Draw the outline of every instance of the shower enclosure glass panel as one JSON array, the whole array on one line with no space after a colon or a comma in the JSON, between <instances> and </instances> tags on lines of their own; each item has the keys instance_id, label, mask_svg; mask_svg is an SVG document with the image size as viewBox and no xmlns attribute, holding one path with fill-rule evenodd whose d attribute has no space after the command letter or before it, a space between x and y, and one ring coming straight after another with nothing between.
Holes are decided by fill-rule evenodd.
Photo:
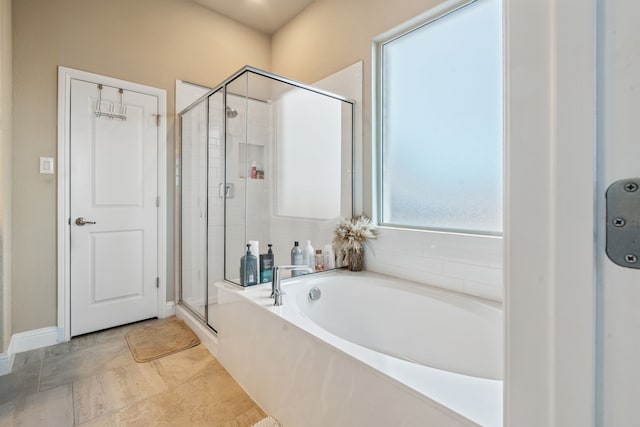
<instances>
[{"instance_id":1,"label":"shower enclosure glass panel","mask_svg":"<svg viewBox=\"0 0 640 427\"><path fill-rule=\"evenodd\" d=\"M215 330L217 301L214 283L225 280L240 285L240 261L250 240L260 242L258 256L267 252L268 244L272 243L275 256L275 265L290 264L290 250L297 239L303 248L308 239L317 250L330 245L338 218L353 215L352 171L353 165L353 103L339 97L247 66L181 113L181 137L177 149L180 178L180 276L180 302Z\"/></svg>"},{"instance_id":2,"label":"shower enclosure glass panel","mask_svg":"<svg viewBox=\"0 0 640 427\"><path fill-rule=\"evenodd\" d=\"M205 307L207 268L207 217L207 104L203 103L196 106L181 116L181 130L182 134L181 151L181 208L180 223L181 245L181 277L180 298L182 303L203 319L205 318Z\"/></svg>"},{"instance_id":3,"label":"shower enclosure glass panel","mask_svg":"<svg viewBox=\"0 0 640 427\"><path fill-rule=\"evenodd\" d=\"M210 95L208 101L209 106L208 143L208 216L208 231L207 236L208 262L207 311L206 320L208 325L216 331L215 324L217 302L217 293L215 289L215 283L224 280L224 202L225 194L230 194L225 189L224 175L225 153L225 113L224 92L222 88Z\"/></svg>"}]
</instances>

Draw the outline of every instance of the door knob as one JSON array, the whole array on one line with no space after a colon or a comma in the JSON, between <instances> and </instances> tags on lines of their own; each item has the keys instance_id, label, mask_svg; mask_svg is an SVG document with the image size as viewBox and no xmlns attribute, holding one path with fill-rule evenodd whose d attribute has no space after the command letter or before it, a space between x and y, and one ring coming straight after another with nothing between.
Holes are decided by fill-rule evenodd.
<instances>
[{"instance_id":1,"label":"door knob","mask_svg":"<svg viewBox=\"0 0 640 427\"><path fill-rule=\"evenodd\" d=\"M94 221L88 221L83 218L84 217L79 217L75 220L75 224L79 226L83 226L87 224L96 224L96 222Z\"/></svg>"}]
</instances>

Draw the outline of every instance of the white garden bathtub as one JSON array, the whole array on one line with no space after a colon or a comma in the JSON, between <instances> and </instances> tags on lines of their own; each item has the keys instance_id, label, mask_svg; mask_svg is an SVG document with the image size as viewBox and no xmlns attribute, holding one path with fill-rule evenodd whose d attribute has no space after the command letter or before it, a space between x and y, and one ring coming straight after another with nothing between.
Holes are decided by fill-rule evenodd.
<instances>
[{"instance_id":1,"label":"white garden bathtub","mask_svg":"<svg viewBox=\"0 0 640 427\"><path fill-rule=\"evenodd\" d=\"M269 284L242 290L229 284L218 284L219 304L219 360L253 398L269 413L279 419L285 427L338 426L446 426L469 425L502 426L502 312L497 304L426 286L365 272L355 273L336 271L283 282L284 306L272 307ZM316 302L308 298L311 288L319 288L322 294Z\"/></svg>"}]
</instances>

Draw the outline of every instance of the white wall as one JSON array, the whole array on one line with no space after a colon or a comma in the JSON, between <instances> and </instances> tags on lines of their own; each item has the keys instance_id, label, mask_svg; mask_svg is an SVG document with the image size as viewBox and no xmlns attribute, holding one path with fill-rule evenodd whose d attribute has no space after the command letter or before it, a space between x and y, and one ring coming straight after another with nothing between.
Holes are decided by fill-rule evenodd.
<instances>
[{"instance_id":1,"label":"white wall","mask_svg":"<svg viewBox=\"0 0 640 427\"><path fill-rule=\"evenodd\" d=\"M342 102L307 90L297 88L288 91L280 96L274 103L274 123L276 135L275 154L275 215L305 218L330 219L341 216L341 156L336 156L341 150Z\"/></svg>"},{"instance_id":2,"label":"white wall","mask_svg":"<svg viewBox=\"0 0 640 427\"><path fill-rule=\"evenodd\" d=\"M176 80L175 85L175 109L176 115L189 106L205 94L211 90L211 88L180 80Z\"/></svg>"}]
</instances>

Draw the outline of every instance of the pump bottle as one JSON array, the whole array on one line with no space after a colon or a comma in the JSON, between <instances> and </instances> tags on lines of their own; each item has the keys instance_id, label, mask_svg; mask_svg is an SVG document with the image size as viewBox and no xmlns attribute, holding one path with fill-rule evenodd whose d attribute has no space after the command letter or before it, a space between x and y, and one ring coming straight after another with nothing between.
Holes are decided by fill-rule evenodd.
<instances>
[{"instance_id":1,"label":"pump bottle","mask_svg":"<svg viewBox=\"0 0 640 427\"><path fill-rule=\"evenodd\" d=\"M240 269L240 280L242 286L249 286L256 285L258 279L257 268L257 258L251 252L251 245L247 243L247 251L245 255L241 258Z\"/></svg>"},{"instance_id":2,"label":"pump bottle","mask_svg":"<svg viewBox=\"0 0 640 427\"><path fill-rule=\"evenodd\" d=\"M299 242L295 240L294 246L291 251L291 265L304 265L303 251L299 246ZM302 275L302 272L299 270L293 270L291 274L293 277Z\"/></svg>"}]
</instances>

